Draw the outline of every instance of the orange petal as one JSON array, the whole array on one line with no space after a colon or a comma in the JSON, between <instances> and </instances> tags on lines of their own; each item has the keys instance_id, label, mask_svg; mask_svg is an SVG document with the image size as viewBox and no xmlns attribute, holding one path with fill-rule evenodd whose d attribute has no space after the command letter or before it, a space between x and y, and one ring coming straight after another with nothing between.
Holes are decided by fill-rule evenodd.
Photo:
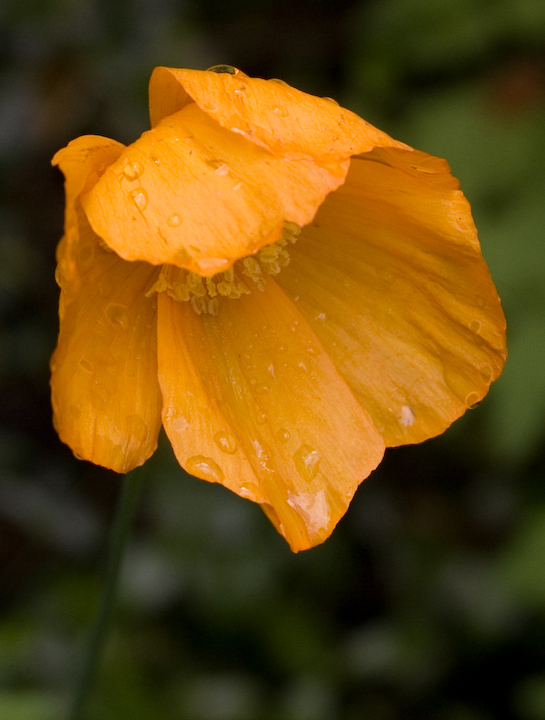
<instances>
[{"instance_id":1,"label":"orange petal","mask_svg":"<svg viewBox=\"0 0 545 720\"><path fill-rule=\"evenodd\" d=\"M445 162L418 152L382 149L353 160L346 183L326 200L313 223L303 230L296 245L290 249L291 263L278 275L278 281L289 297L298 298L297 304L363 407L368 410L388 445L419 442L440 432L487 393L490 383L500 374L505 358L505 322L500 303L481 253L469 206Z\"/></svg>"},{"instance_id":2,"label":"orange petal","mask_svg":"<svg viewBox=\"0 0 545 720\"><path fill-rule=\"evenodd\" d=\"M88 135L80 137L70 142L67 146L56 153L52 160L52 164L59 166L65 177L65 243L63 247L63 260L61 270L66 277L74 276L76 265L72 245L78 241L79 235L79 222L76 209L76 201L81 193L88 190L93 186L104 171L106 167L116 160L124 149L124 145L105 137Z\"/></svg>"},{"instance_id":3,"label":"orange petal","mask_svg":"<svg viewBox=\"0 0 545 720\"><path fill-rule=\"evenodd\" d=\"M62 440L68 444L77 456L120 472L125 472L144 462L154 451L160 426L160 395L157 376L156 341L156 296L145 297L145 293L158 274L157 268L141 263L128 263L104 249L90 227L82 210L76 205L78 224L73 230L74 235L73 254L77 275L82 282L73 282L61 275L60 331L57 348L52 359L52 398L56 428ZM62 242L58 259L63 262L67 246Z\"/></svg>"},{"instance_id":4,"label":"orange petal","mask_svg":"<svg viewBox=\"0 0 545 720\"><path fill-rule=\"evenodd\" d=\"M237 259L278 239L285 219L301 225L310 222L326 194L342 184L349 162L338 162L336 176L306 158L292 159L273 156L269 151L225 130L192 103L148 132L126 150L119 159L109 167L93 189L81 199L93 229L117 253L127 260L144 260L153 264L170 264L185 268L206 276L225 270Z\"/></svg>"},{"instance_id":5,"label":"orange petal","mask_svg":"<svg viewBox=\"0 0 545 720\"><path fill-rule=\"evenodd\" d=\"M239 494L260 503L295 552L325 541L346 509L359 483L375 468L383 455L384 444L366 412L359 406L305 320L272 279L267 281L264 292L255 290L237 300L220 298L218 316L196 314L189 303L178 303L163 293L159 297L158 330L159 377L163 396L163 423L179 462L191 473L206 480L220 482Z\"/></svg>"},{"instance_id":6,"label":"orange petal","mask_svg":"<svg viewBox=\"0 0 545 720\"><path fill-rule=\"evenodd\" d=\"M249 140L263 144L275 153L290 153L311 155L324 166L339 157L346 157L369 150L376 146L406 147L329 99L316 97L291 87L282 81L251 78L238 71L234 74L207 71L158 67L153 72L149 87L151 123L154 127L163 118L176 112L193 99L208 114L228 130L244 134Z\"/></svg>"}]
</instances>

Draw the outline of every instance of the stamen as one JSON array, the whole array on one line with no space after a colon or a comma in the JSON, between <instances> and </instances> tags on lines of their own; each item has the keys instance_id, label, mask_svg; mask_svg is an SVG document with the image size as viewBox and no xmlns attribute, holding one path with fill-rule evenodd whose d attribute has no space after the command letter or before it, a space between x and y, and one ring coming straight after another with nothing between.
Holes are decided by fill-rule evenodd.
<instances>
[{"instance_id":1,"label":"stamen","mask_svg":"<svg viewBox=\"0 0 545 720\"><path fill-rule=\"evenodd\" d=\"M204 278L197 274L171 265L164 265L157 280L146 294L147 297L154 293L164 292L178 302L190 302L192 308L199 315L206 314L217 316L219 312L219 296L237 300L244 294L250 294L250 289L239 276L241 273L251 279L257 286L260 291L264 291L265 283L264 273L277 276L281 269L289 264L290 259L286 246L297 241L301 228L294 223L289 222L284 225L282 234L278 241L262 248L253 256L244 257L228 269L211 277Z\"/></svg>"}]
</instances>

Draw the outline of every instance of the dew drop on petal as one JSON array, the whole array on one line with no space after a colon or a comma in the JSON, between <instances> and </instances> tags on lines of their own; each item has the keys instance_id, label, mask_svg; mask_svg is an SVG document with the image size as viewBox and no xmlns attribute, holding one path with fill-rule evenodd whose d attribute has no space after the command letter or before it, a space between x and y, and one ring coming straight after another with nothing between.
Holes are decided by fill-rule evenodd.
<instances>
[{"instance_id":1,"label":"dew drop on petal","mask_svg":"<svg viewBox=\"0 0 545 720\"><path fill-rule=\"evenodd\" d=\"M283 443L287 442L290 438L290 434L288 430L285 428L280 428L277 433L276 436L279 441Z\"/></svg>"},{"instance_id":2,"label":"dew drop on petal","mask_svg":"<svg viewBox=\"0 0 545 720\"><path fill-rule=\"evenodd\" d=\"M214 440L219 449L223 452L230 454L234 454L237 449L237 442L235 436L228 432L220 431L214 434Z\"/></svg>"},{"instance_id":3,"label":"dew drop on petal","mask_svg":"<svg viewBox=\"0 0 545 720\"><path fill-rule=\"evenodd\" d=\"M409 427L413 425L415 418L415 414L412 408L408 404L401 407L400 420L401 425L405 427Z\"/></svg>"},{"instance_id":4,"label":"dew drop on petal","mask_svg":"<svg viewBox=\"0 0 545 720\"><path fill-rule=\"evenodd\" d=\"M240 71L236 68L232 66L224 64L219 64L210 67L206 70L209 72L213 72L221 74L228 74L237 75Z\"/></svg>"},{"instance_id":5,"label":"dew drop on petal","mask_svg":"<svg viewBox=\"0 0 545 720\"><path fill-rule=\"evenodd\" d=\"M470 323L469 327L472 332L476 334L480 333L481 328L481 324L479 321L475 320Z\"/></svg>"},{"instance_id":6,"label":"dew drop on petal","mask_svg":"<svg viewBox=\"0 0 545 720\"><path fill-rule=\"evenodd\" d=\"M143 188L139 187L131 191L130 195L133 201L140 210L144 210L148 203L148 197L146 192Z\"/></svg>"},{"instance_id":7,"label":"dew drop on petal","mask_svg":"<svg viewBox=\"0 0 545 720\"><path fill-rule=\"evenodd\" d=\"M223 177L228 175L229 173L229 169L227 165L223 164L218 167L214 171L216 175Z\"/></svg>"},{"instance_id":8,"label":"dew drop on petal","mask_svg":"<svg viewBox=\"0 0 545 720\"><path fill-rule=\"evenodd\" d=\"M220 482L224 480L224 474L221 468L212 458L201 455L191 456L186 462L185 465L187 472L201 478L211 482Z\"/></svg>"},{"instance_id":9,"label":"dew drop on petal","mask_svg":"<svg viewBox=\"0 0 545 720\"><path fill-rule=\"evenodd\" d=\"M87 360L83 359L81 360L80 361L80 365L82 369L89 373L92 373L93 369L92 365Z\"/></svg>"},{"instance_id":10,"label":"dew drop on petal","mask_svg":"<svg viewBox=\"0 0 545 720\"><path fill-rule=\"evenodd\" d=\"M174 213L168 218L167 223L170 227L178 227L182 224L183 220L179 214Z\"/></svg>"},{"instance_id":11,"label":"dew drop on petal","mask_svg":"<svg viewBox=\"0 0 545 720\"><path fill-rule=\"evenodd\" d=\"M126 310L124 306L118 304L112 303L107 306L106 310L106 314L109 321L114 327L117 326L123 327L124 324L122 319L125 314Z\"/></svg>"},{"instance_id":12,"label":"dew drop on petal","mask_svg":"<svg viewBox=\"0 0 545 720\"><path fill-rule=\"evenodd\" d=\"M132 162L128 162L123 168L123 172L126 178L131 181L137 179L143 173L143 168L141 164L136 161Z\"/></svg>"},{"instance_id":13,"label":"dew drop on petal","mask_svg":"<svg viewBox=\"0 0 545 720\"><path fill-rule=\"evenodd\" d=\"M484 379L488 381L491 380L493 373L492 367L490 365L486 364L480 367L480 372Z\"/></svg>"},{"instance_id":14,"label":"dew drop on petal","mask_svg":"<svg viewBox=\"0 0 545 720\"><path fill-rule=\"evenodd\" d=\"M299 473L305 480L310 481L317 475L321 458L320 452L306 444L303 444L296 452L293 457L296 467Z\"/></svg>"},{"instance_id":15,"label":"dew drop on petal","mask_svg":"<svg viewBox=\"0 0 545 720\"><path fill-rule=\"evenodd\" d=\"M466 406L470 409L474 409L479 404L480 398L479 394L475 392L471 392L466 396L465 400Z\"/></svg>"},{"instance_id":16,"label":"dew drop on petal","mask_svg":"<svg viewBox=\"0 0 545 720\"><path fill-rule=\"evenodd\" d=\"M289 113L288 113L287 109L281 106L276 106L272 109L274 113L281 117L287 117Z\"/></svg>"}]
</instances>

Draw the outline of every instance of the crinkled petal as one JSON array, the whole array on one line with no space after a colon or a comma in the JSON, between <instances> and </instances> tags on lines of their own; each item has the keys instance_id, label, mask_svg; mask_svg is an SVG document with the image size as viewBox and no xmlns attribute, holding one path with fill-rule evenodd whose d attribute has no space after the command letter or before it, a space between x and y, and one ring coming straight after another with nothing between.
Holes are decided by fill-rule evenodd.
<instances>
[{"instance_id":1,"label":"crinkled petal","mask_svg":"<svg viewBox=\"0 0 545 720\"><path fill-rule=\"evenodd\" d=\"M74 278L76 263L73 253L73 245L79 241L79 223L76 202L82 192L87 191L95 184L108 165L115 161L124 149L123 145L111 139L99 136L88 135L80 137L70 142L67 146L56 153L52 160L52 164L59 166L65 177L65 226L62 262L59 266L64 276Z\"/></svg>"},{"instance_id":2,"label":"crinkled petal","mask_svg":"<svg viewBox=\"0 0 545 720\"><path fill-rule=\"evenodd\" d=\"M363 407L369 412L388 445L418 442L442 432L446 427L487 393L491 381L499 376L505 359L505 322L499 299L481 254L469 206L445 162L418 152L378 149L368 155L353 159L346 183L326 200L313 223L304 228L296 245L290 249L291 261L277 279L287 294L293 298Z\"/></svg>"},{"instance_id":3,"label":"crinkled petal","mask_svg":"<svg viewBox=\"0 0 545 720\"><path fill-rule=\"evenodd\" d=\"M311 221L325 196L343 182L349 162L338 161L335 174L317 165L309 157L293 158L279 157L238 135L227 131L192 103L174 115L170 116L128 148L107 170L91 191L83 196L82 202L93 229L114 251L127 260L142 260L154 264L172 264L207 276L226 269L237 259L277 240L285 220L302 225Z\"/></svg>"},{"instance_id":4,"label":"crinkled petal","mask_svg":"<svg viewBox=\"0 0 545 720\"><path fill-rule=\"evenodd\" d=\"M266 80L249 77L239 71L234 74L195 70L157 67L152 74L149 91L151 124L155 126L163 118L176 112L192 100L226 129L243 134L251 141L263 144L274 153L308 154L324 166L340 157L346 157L369 150L376 146L408 147L391 138L353 113L329 99L316 97L296 89L279 80Z\"/></svg>"},{"instance_id":5,"label":"crinkled petal","mask_svg":"<svg viewBox=\"0 0 545 720\"><path fill-rule=\"evenodd\" d=\"M76 266L77 282L61 275L60 331L57 348L52 359L52 397L55 425L62 440L69 445L77 456L119 472L125 472L143 463L155 450L161 419L161 403L157 377L156 338L156 295L146 296L158 273L157 269L143 263L128 263L101 246L99 238L93 233L82 210L76 206L78 224L73 229L71 252ZM62 264L69 245L62 241L59 250L59 260Z\"/></svg>"},{"instance_id":6,"label":"crinkled petal","mask_svg":"<svg viewBox=\"0 0 545 720\"><path fill-rule=\"evenodd\" d=\"M203 479L222 483L242 496L260 503L295 552L316 545L328 537L348 505L359 483L379 464L385 445L366 412L360 407L306 321L273 280L268 280L263 292L255 290L237 300L220 298L218 315L196 314L189 302L178 303L163 293L159 296L158 333L159 376L163 397L163 423L180 464L189 472Z\"/></svg>"}]
</instances>

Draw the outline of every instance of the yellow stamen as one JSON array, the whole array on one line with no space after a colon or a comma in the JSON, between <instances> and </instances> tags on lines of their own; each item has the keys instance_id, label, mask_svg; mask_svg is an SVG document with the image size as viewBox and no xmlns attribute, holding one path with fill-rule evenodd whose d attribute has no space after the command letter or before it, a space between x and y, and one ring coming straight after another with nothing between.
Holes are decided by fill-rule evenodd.
<instances>
[{"instance_id":1,"label":"yellow stamen","mask_svg":"<svg viewBox=\"0 0 545 720\"><path fill-rule=\"evenodd\" d=\"M290 243L295 243L301 230L297 224L288 222L284 226L282 234L278 241L262 248L255 255L246 257L238 261L228 269L211 277L204 278L197 274L171 265L164 265L157 280L146 294L148 296L155 292L165 292L178 302L190 302L193 309L197 314L209 314L217 317L219 311L219 295L231 299L238 299L243 294L250 294L250 290L240 276L245 275L255 283L262 292L265 285L264 273L275 276L288 264L290 259L286 246Z\"/></svg>"}]
</instances>

